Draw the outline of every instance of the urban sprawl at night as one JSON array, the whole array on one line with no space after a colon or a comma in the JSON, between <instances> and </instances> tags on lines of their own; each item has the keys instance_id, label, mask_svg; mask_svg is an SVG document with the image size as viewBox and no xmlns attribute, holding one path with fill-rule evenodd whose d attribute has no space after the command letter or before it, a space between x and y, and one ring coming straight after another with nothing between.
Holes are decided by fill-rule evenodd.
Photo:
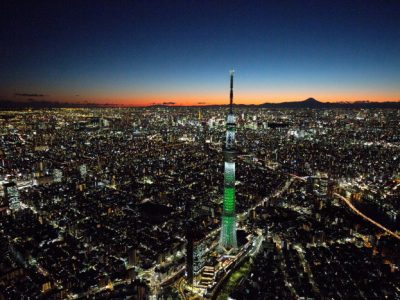
<instances>
[{"instance_id":1,"label":"urban sprawl at night","mask_svg":"<svg viewBox=\"0 0 400 300\"><path fill-rule=\"evenodd\" d=\"M399 299L399 237L400 154L399 110L386 109L267 109L233 105L236 134L235 152L236 176L235 184L237 244L221 250L221 222L223 218L225 140L229 107L178 107L158 106L143 108L94 108L5 111L0 113L1 244L0 296L4 299L44 298L49 299L227 299L320 299Z\"/></svg>"},{"instance_id":2,"label":"urban sprawl at night","mask_svg":"<svg viewBox=\"0 0 400 300\"><path fill-rule=\"evenodd\" d=\"M353 0L325 1L306 0L264 1L157 0L113 1L11 0L0 4L0 300L382 300L400 300L400 1Z\"/></svg>"}]
</instances>

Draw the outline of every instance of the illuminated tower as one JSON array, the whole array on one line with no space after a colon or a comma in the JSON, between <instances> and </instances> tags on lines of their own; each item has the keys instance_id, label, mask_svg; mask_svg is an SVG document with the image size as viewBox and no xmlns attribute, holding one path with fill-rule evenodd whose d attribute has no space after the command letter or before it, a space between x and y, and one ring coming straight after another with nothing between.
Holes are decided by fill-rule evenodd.
<instances>
[{"instance_id":1,"label":"illuminated tower","mask_svg":"<svg viewBox=\"0 0 400 300\"><path fill-rule=\"evenodd\" d=\"M228 251L237 248L236 226L235 203L235 158L236 154L235 143L235 130L236 124L235 117L233 113L233 80L234 72L233 69L230 73L230 104L226 127L226 138L224 152L224 189L223 210L221 226L221 232L219 246L221 250Z\"/></svg>"}]
</instances>

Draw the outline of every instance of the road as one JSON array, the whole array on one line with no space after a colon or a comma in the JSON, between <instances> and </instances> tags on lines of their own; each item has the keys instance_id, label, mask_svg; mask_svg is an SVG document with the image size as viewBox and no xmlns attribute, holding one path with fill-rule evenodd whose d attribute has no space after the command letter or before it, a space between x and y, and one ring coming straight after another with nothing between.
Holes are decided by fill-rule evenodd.
<instances>
[{"instance_id":1,"label":"road","mask_svg":"<svg viewBox=\"0 0 400 300\"><path fill-rule=\"evenodd\" d=\"M370 218L357 209L351 202L349 199L337 193L334 193L334 195L343 201L357 214L374 225L385 231L387 233L397 239L400 240L400 236L396 233L385 227L379 223Z\"/></svg>"},{"instance_id":2,"label":"road","mask_svg":"<svg viewBox=\"0 0 400 300\"><path fill-rule=\"evenodd\" d=\"M333 195L345 202L349 207L354 212L369 222L378 227L384 231L388 234L399 240L400 240L400 235L383 226L383 225L370 218L357 209L351 202L350 199L347 198L337 193L334 193ZM290 174L293 178L305 181L305 177L300 177L296 175L292 174Z\"/></svg>"},{"instance_id":3,"label":"road","mask_svg":"<svg viewBox=\"0 0 400 300\"><path fill-rule=\"evenodd\" d=\"M177 288L179 293L179 297L180 296L182 300L186 300L186 296L184 291L184 287L186 283L186 279L185 281L184 277L180 277L182 278L178 281L177 286Z\"/></svg>"},{"instance_id":4,"label":"road","mask_svg":"<svg viewBox=\"0 0 400 300\"><path fill-rule=\"evenodd\" d=\"M311 284L312 289L315 294L318 295L320 294L320 291L318 286L314 279L314 275L311 270L310 266L304 254L304 249L303 249L301 244L297 244L292 247L296 250L300 260L300 262L304 270L308 275L310 284Z\"/></svg>"},{"instance_id":5,"label":"road","mask_svg":"<svg viewBox=\"0 0 400 300\"><path fill-rule=\"evenodd\" d=\"M244 212L237 215L237 220L240 221L244 220L246 218L250 211L260 206L261 206L271 198L275 198L278 197L288 189L294 180L295 178L292 177L286 181L284 186L279 190L274 193L274 194L264 198L264 199L252 206Z\"/></svg>"}]
</instances>

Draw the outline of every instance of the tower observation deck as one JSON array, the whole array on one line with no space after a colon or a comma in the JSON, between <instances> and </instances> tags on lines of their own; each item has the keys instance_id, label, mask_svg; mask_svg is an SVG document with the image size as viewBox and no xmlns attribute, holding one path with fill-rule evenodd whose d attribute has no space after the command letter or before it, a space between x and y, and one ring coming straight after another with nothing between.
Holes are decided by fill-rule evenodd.
<instances>
[{"instance_id":1,"label":"tower observation deck","mask_svg":"<svg viewBox=\"0 0 400 300\"><path fill-rule=\"evenodd\" d=\"M230 70L230 101L229 112L227 116L226 129L226 136L224 152L224 191L223 208L219 246L222 251L228 252L237 248L236 221L235 198L235 163L236 149L235 142L236 120L235 116L233 113L233 85L234 71Z\"/></svg>"}]
</instances>

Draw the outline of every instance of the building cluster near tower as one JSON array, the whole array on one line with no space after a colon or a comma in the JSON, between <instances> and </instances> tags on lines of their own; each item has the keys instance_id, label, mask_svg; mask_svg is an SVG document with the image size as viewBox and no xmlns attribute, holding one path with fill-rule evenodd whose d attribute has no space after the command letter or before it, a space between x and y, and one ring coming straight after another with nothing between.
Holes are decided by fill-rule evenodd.
<instances>
[{"instance_id":1,"label":"building cluster near tower","mask_svg":"<svg viewBox=\"0 0 400 300\"><path fill-rule=\"evenodd\" d=\"M108 299L115 298L140 299L317 299L400 299L400 235L400 204L399 109L316 109L316 100L308 101L314 108L269 108L233 105L234 71L230 75L230 106L196 107L93 108L5 111L0 112L0 299Z\"/></svg>"}]
</instances>

